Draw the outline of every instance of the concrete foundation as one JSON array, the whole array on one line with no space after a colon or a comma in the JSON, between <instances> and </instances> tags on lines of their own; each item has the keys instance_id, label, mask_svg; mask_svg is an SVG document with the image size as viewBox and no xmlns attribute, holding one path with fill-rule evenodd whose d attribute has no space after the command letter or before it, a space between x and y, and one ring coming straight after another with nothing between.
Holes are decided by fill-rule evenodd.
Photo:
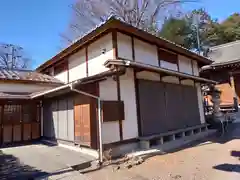
<instances>
[{"instance_id":1,"label":"concrete foundation","mask_svg":"<svg viewBox=\"0 0 240 180\"><path fill-rule=\"evenodd\" d=\"M145 150L139 149L139 150L132 153L130 153L126 156L132 157L133 156L146 156L151 154L151 155L156 153L157 154L163 154L167 153L167 152L180 147L184 145L189 144L189 143L203 138L214 134L216 133L216 130L208 130L204 132L200 132L196 134L192 134L191 136L185 136L180 139L177 139L173 141L169 141L161 145L156 146L152 147L149 149Z\"/></svg>"}]
</instances>

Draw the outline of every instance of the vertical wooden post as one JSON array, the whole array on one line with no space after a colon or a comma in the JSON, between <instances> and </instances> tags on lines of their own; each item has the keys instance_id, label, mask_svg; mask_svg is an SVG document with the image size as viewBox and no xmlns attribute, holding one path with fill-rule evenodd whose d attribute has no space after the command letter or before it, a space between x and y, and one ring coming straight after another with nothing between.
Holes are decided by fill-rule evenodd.
<instances>
[{"instance_id":1,"label":"vertical wooden post","mask_svg":"<svg viewBox=\"0 0 240 180\"><path fill-rule=\"evenodd\" d=\"M234 78L232 73L230 71L230 83L232 90L234 94L233 101L234 105L234 109L237 105L238 107L238 99L237 94L235 88L235 83Z\"/></svg>"},{"instance_id":2,"label":"vertical wooden post","mask_svg":"<svg viewBox=\"0 0 240 180\"><path fill-rule=\"evenodd\" d=\"M1 105L1 115L0 126L1 130L0 131L1 135L0 133L0 145L4 144L3 143L3 125L4 111L4 105Z\"/></svg>"},{"instance_id":3,"label":"vertical wooden post","mask_svg":"<svg viewBox=\"0 0 240 180\"><path fill-rule=\"evenodd\" d=\"M230 73L230 84L232 89L234 93L235 98L236 96L235 85L234 78L232 73Z\"/></svg>"}]
</instances>

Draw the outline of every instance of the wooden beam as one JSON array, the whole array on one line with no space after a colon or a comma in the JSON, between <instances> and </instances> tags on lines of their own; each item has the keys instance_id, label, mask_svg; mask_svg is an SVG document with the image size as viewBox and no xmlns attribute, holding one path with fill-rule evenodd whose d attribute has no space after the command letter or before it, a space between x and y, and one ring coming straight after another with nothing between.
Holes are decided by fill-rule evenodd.
<instances>
[{"instance_id":1,"label":"wooden beam","mask_svg":"<svg viewBox=\"0 0 240 180\"><path fill-rule=\"evenodd\" d=\"M88 46L86 46L85 51L86 65L86 77L90 76L89 75L89 71L88 67L89 69L88 64Z\"/></svg>"},{"instance_id":2,"label":"wooden beam","mask_svg":"<svg viewBox=\"0 0 240 180\"><path fill-rule=\"evenodd\" d=\"M117 37L117 31L114 29L112 33L113 48L113 59L118 59L118 52Z\"/></svg>"},{"instance_id":3,"label":"wooden beam","mask_svg":"<svg viewBox=\"0 0 240 180\"><path fill-rule=\"evenodd\" d=\"M139 88L138 83L139 85L138 81L139 81L136 76L137 72L136 70L133 70L134 76L134 82L135 92L136 106L137 114L138 130L138 136L142 136L142 125L141 120L140 109L139 94Z\"/></svg>"},{"instance_id":4,"label":"wooden beam","mask_svg":"<svg viewBox=\"0 0 240 180\"><path fill-rule=\"evenodd\" d=\"M135 51L134 42L134 38L135 37L131 36L131 40L132 48L132 60L135 61Z\"/></svg>"},{"instance_id":5,"label":"wooden beam","mask_svg":"<svg viewBox=\"0 0 240 180\"><path fill-rule=\"evenodd\" d=\"M116 76L117 93L117 100L120 101L121 101L121 97L120 84L120 77L118 73ZM119 122L119 127L120 141L124 140L123 139L123 130L122 119L120 119Z\"/></svg>"},{"instance_id":6,"label":"wooden beam","mask_svg":"<svg viewBox=\"0 0 240 180\"><path fill-rule=\"evenodd\" d=\"M235 88L235 84L234 77L232 73L230 73L230 83L232 90L234 94L234 97L237 98L237 96Z\"/></svg>"},{"instance_id":7,"label":"wooden beam","mask_svg":"<svg viewBox=\"0 0 240 180\"><path fill-rule=\"evenodd\" d=\"M191 60L192 73L193 77L194 75L194 69L193 60Z\"/></svg>"}]
</instances>

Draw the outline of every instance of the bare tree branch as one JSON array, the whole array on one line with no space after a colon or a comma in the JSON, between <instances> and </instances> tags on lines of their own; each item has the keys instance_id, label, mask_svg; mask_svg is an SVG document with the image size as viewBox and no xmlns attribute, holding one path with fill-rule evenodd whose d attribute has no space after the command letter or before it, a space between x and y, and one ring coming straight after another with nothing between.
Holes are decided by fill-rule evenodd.
<instances>
[{"instance_id":1,"label":"bare tree branch","mask_svg":"<svg viewBox=\"0 0 240 180\"><path fill-rule=\"evenodd\" d=\"M101 22L105 21L110 15L114 15L124 21L136 27L146 30L157 31L161 24L159 24L159 19L167 16L170 10L176 8L174 7L183 4L183 3L196 2L199 0L76 0L76 3L71 6L73 14L72 15L72 19L70 23L67 32L60 35L68 42L73 41L78 38L82 36L85 32L94 27Z\"/></svg>"},{"instance_id":2,"label":"bare tree branch","mask_svg":"<svg viewBox=\"0 0 240 180\"><path fill-rule=\"evenodd\" d=\"M10 44L2 44L4 43L0 44L0 67L10 69L15 69L13 68L21 69L25 69L30 67L31 60L27 56L23 50L23 48L22 47Z\"/></svg>"}]
</instances>

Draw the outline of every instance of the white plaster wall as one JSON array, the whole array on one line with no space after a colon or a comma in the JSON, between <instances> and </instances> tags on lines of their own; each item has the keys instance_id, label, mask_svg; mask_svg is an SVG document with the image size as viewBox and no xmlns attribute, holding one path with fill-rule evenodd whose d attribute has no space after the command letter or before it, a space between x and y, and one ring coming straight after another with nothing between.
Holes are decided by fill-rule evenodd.
<instances>
[{"instance_id":1,"label":"white plaster wall","mask_svg":"<svg viewBox=\"0 0 240 180\"><path fill-rule=\"evenodd\" d=\"M165 82L172 83L179 84L179 79L177 77L173 76L164 76L166 77L162 77L162 81Z\"/></svg>"},{"instance_id":2,"label":"white plaster wall","mask_svg":"<svg viewBox=\"0 0 240 180\"><path fill-rule=\"evenodd\" d=\"M180 55L178 55L179 63L179 71L183 73L190 74L192 74L192 66L191 59L188 58L184 56Z\"/></svg>"},{"instance_id":3,"label":"white plaster wall","mask_svg":"<svg viewBox=\"0 0 240 180\"><path fill-rule=\"evenodd\" d=\"M135 61L155 66L158 66L158 54L157 47L155 46L137 39L134 39L134 45L135 57Z\"/></svg>"},{"instance_id":4,"label":"white plaster wall","mask_svg":"<svg viewBox=\"0 0 240 180\"><path fill-rule=\"evenodd\" d=\"M181 84L183 85L194 86L194 81L189 79L184 79L186 80L181 80Z\"/></svg>"},{"instance_id":5,"label":"white plaster wall","mask_svg":"<svg viewBox=\"0 0 240 180\"><path fill-rule=\"evenodd\" d=\"M86 77L86 58L85 49L86 48L82 49L76 53L69 57L68 61L69 63L69 82Z\"/></svg>"},{"instance_id":6,"label":"white plaster wall","mask_svg":"<svg viewBox=\"0 0 240 180\"><path fill-rule=\"evenodd\" d=\"M197 61L193 60L193 71L195 76L199 76L199 70Z\"/></svg>"},{"instance_id":7,"label":"white plaster wall","mask_svg":"<svg viewBox=\"0 0 240 180\"><path fill-rule=\"evenodd\" d=\"M103 142L104 144L113 142L120 141L119 127L119 123L118 121L116 122L103 122L102 127L102 134ZM99 82L99 91L101 100L117 100L117 89L116 80L115 82L112 78L108 78L107 80Z\"/></svg>"},{"instance_id":8,"label":"white plaster wall","mask_svg":"<svg viewBox=\"0 0 240 180\"><path fill-rule=\"evenodd\" d=\"M54 76L56 78L65 83L68 83L68 71L67 70L65 71L60 73Z\"/></svg>"},{"instance_id":9,"label":"white plaster wall","mask_svg":"<svg viewBox=\"0 0 240 180\"><path fill-rule=\"evenodd\" d=\"M149 80L156 81L160 81L160 75L157 73L150 72L146 71L142 71L140 72L139 72L136 74L136 78L140 79Z\"/></svg>"},{"instance_id":10,"label":"white plaster wall","mask_svg":"<svg viewBox=\"0 0 240 180\"><path fill-rule=\"evenodd\" d=\"M20 92L18 93L30 92L28 93L34 92L41 91L49 89L54 88L53 86L42 85L32 84L21 84L13 83L15 84L11 83L0 83L0 92Z\"/></svg>"},{"instance_id":11,"label":"white plaster wall","mask_svg":"<svg viewBox=\"0 0 240 180\"><path fill-rule=\"evenodd\" d=\"M172 63L162 60L160 61L160 65L163 69L164 68L171 70L178 71L178 67L177 64Z\"/></svg>"},{"instance_id":12,"label":"white plaster wall","mask_svg":"<svg viewBox=\"0 0 240 180\"><path fill-rule=\"evenodd\" d=\"M123 125L123 140L134 138L138 137L138 129L137 114L135 92L134 79L133 70L128 68L126 74L120 77L120 86L121 100L124 101L124 108L125 116L125 120L122 121Z\"/></svg>"},{"instance_id":13,"label":"white plaster wall","mask_svg":"<svg viewBox=\"0 0 240 180\"><path fill-rule=\"evenodd\" d=\"M202 124L205 123L205 119L203 105L203 95L202 95L200 83L195 83L197 89L198 103L200 116L200 120Z\"/></svg>"},{"instance_id":14,"label":"white plaster wall","mask_svg":"<svg viewBox=\"0 0 240 180\"><path fill-rule=\"evenodd\" d=\"M118 54L119 58L125 58L123 59L133 60L132 55L132 41L130 36L126 35L123 34L118 32L117 35L117 46Z\"/></svg>"},{"instance_id":15,"label":"white plaster wall","mask_svg":"<svg viewBox=\"0 0 240 180\"><path fill-rule=\"evenodd\" d=\"M91 76L105 71L108 70L103 64L104 64L104 62L110 59L113 59L113 46L112 37L112 33L110 33L102 37L88 46L88 70L89 76ZM104 54L101 52L106 51Z\"/></svg>"}]
</instances>

